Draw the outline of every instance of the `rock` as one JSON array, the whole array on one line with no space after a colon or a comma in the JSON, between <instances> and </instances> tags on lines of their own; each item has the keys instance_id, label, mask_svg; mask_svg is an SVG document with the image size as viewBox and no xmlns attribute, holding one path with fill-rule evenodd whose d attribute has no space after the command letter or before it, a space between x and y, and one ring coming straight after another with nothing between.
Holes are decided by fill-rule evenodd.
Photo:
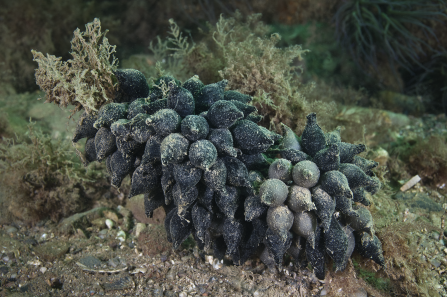
<instances>
[{"instance_id":1,"label":"rock","mask_svg":"<svg viewBox=\"0 0 447 297\"><path fill-rule=\"evenodd\" d=\"M34 251L38 256L47 261L52 262L58 258L62 257L64 255L68 252L70 245L68 242L62 241L50 241L52 242L47 242L43 244L39 245L35 247Z\"/></svg>"},{"instance_id":2,"label":"rock","mask_svg":"<svg viewBox=\"0 0 447 297\"><path fill-rule=\"evenodd\" d=\"M114 211L110 210L107 210L103 211L103 213L104 217L111 220L116 223L120 222L119 221L119 218L117 213Z\"/></svg>"},{"instance_id":3,"label":"rock","mask_svg":"<svg viewBox=\"0 0 447 297\"><path fill-rule=\"evenodd\" d=\"M103 212L108 209L104 207L99 207L88 211L81 213L76 214L62 220L62 221L58 226L58 232L65 235L73 234L73 231L79 228L86 228L90 225L93 220L99 218Z\"/></svg>"},{"instance_id":4,"label":"rock","mask_svg":"<svg viewBox=\"0 0 447 297\"><path fill-rule=\"evenodd\" d=\"M9 226L5 228L5 229L8 234L15 233L19 230L13 226Z\"/></svg>"},{"instance_id":5,"label":"rock","mask_svg":"<svg viewBox=\"0 0 447 297\"><path fill-rule=\"evenodd\" d=\"M109 219L105 219L105 225L106 225L108 229L112 229L113 228L115 223L114 222L113 220Z\"/></svg>"},{"instance_id":6,"label":"rock","mask_svg":"<svg viewBox=\"0 0 447 297\"><path fill-rule=\"evenodd\" d=\"M103 217L95 219L90 223L100 229L102 229L107 226L106 222L106 218Z\"/></svg>"}]
</instances>

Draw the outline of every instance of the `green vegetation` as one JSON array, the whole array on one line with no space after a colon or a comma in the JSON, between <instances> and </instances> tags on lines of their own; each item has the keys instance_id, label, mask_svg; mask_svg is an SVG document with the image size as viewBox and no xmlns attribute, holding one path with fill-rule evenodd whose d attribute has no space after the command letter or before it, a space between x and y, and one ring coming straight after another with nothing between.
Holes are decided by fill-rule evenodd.
<instances>
[{"instance_id":1,"label":"green vegetation","mask_svg":"<svg viewBox=\"0 0 447 297\"><path fill-rule=\"evenodd\" d=\"M45 57L42 53L32 50L34 60L40 65L36 72L36 82L46 94L46 102L53 102L58 105L65 107L72 103L75 107L73 113L84 108L88 113L95 112L105 103L113 98L115 91L116 79L113 73L117 66L117 60L113 55L116 46L111 46L105 36L107 32L102 33L99 19L95 18L93 22L86 24L86 31L81 33L79 29L75 30L71 45L72 50L71 54L73 58L67 61L61 61L62 58L58 58L52 55L48 55Z\"/></svg>"},{"instance_id":2,"label":"green vegetation","mask_svg":"<svg viewBox=\"0 0 447 297\"><path fill-rule=\"evenodd\" d=\"M192 236L191 234L190 236L186 238L186 240L181 243L181 246L184 250L188 250L194 248L196 245L196 243L193 237Z\"/></svg>"},{"instance_id":3,"label":"green vegetation","mask_svg":"<svg viewBox=\"0 0 447 297\"><path fill-rule=\"evenodd\" d=\"M398 180L407 180L409 177L417 174L427 182L439 185L447 182L447 135L432 135L426 138L423 138L419 136L412 139L399 139L395 142L390 144L388 149L393 161L389 166L392 177Z\"/></svg>"},{"instance_id":4,"label":"green vegetation","mask_svg":"<svg viewBox=\"0 0 447 297\"><path fill-rule=\"evenodd\" d=\"M6 197L11 197L3 202L2 212L7 211L25 221L35 221L49 216L53 221L58 221L61 217L65 217L75 212L82 211L90 205L87 196L83 194L81 183L95 182L104 176L101 170L96 170L91 167L86 170L80 162L68 142L61 139L55 141L35 128L35 123L30 123L25 137L5 138L0 143L0 184Z\"/></svg>"},{"instance_id":5,"label":"green vegetation","mask_svg":"<svg viewBox=\"0 0 447 297\"><path fill-rule=\"evenodd\" d=\"M409 75L409 86L406 91L411 94L419 95L422 99L427 112L437 114L442 111L447 114L447 51L445 50L435 55L426 63L425 63L423 68L420 68L418 73L414 76Z\"/></svg>"},{"instance_id":6,"label":"green vegetation","mask_svg":"<svg viewBox=\"0 0 447 297\"><path fill-rule=\"evenodd\" d=\"M306 100L306 96L313 88L315 84L302 85L301 76L302 69L299 63L308 51L297 45L279 47L280 35L276 33L268 35L271 29L260 20L261 14L255 14L245 17L235 12L234 17L226 18L221 16L215 26L209 25L209 32L205 33L200 42L192 44L183 37L175 24L171 19L170 37L164 41L159 38L157 43L151 43L150 48L159 60L164 62L156 65L164 68L168 73L177 75L179 70L187 76L180 75L181 79L197 74L205 84L213 83L222 79L228 79L228 88L236 90L254 97L253 103L265 118L260 124L273 130L280 131L279 123L283 122L294 130L297 125L305 124L296 118L297 116L315 111L325 115L329 111L336 112L333 104L316 100L312 102Z\"/></svg>"},{"instance_id":7,"label":"green vegetation","mask_svg":"<svg viewBox=\"0 0 447 297\"><path fill-rule=\"evenodd\" d=\"M348 51L341 47L337 41L335 29L331 24L322 22L316 22L316 23L298 24L288 26L281 24L276 24L271 27L271 32L278 32L282 37L277 46L284 47L295 44L301 44L308 50L302 63L306 70L301 74L303 81L315 81L318 83L324 82L329 84L362 90L366 88L369 90L375 89L377 83L360 69L352 59ZM345 101L340 103L346 104Z\"/></svg>"},{"instance_id":8,"label":"green vegetation","mask_svg":"<svg viewBox=\"0 0 447 297\"><path fill-rule=\"evenodd\" d=\"M395 73L399 67L411 72L412 65L423 67L419 57L435 50L428 44L428 38L436 38L434 31L426 22L431 21L439 21L447 16L441 9L445 4L443 0L430 1L406 0L401 1L385 0L349 0L339 7L335 16L338 37L342 44L346 47L357 63L367 71L373 70L377 72L379 63L390 64L390 70ZM422 34L413 34L419 30Z\"/></svg>"},{"instance_id":9,"label":"green vegetation","mask_svg":"<svg viewBox=\"0 0 447 297\"><path fill-rule=\"evenodd\" d=\"M376 289L377 289L381 291L389 291L391 287L391 284L390 279L387 279L380 277L377 276L377 273L370 271L367 270L361 267L359 263L354 259L352 259L353 264L356 271L359 277L363 279L370 285Z\"/></svg>"}]
</instances>

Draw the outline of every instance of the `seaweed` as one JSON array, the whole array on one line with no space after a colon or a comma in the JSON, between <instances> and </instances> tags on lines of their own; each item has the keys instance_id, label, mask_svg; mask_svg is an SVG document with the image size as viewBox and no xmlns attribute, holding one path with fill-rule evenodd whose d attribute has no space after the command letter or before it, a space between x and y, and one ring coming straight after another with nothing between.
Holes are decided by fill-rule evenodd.
<instances>
[{"instance_id":1,"label":"seaweed","mask_svg":"<svg viewBox=\"0 0 447 297\"><path fill-rule=\"evenodd\" d=\"M398 141L391 147L390 152L393 155L403 163L403 167L412 175L418 174L424 181L438 186L447 183L447 137L444 135L433 135L426 138L418 138L406 142L402 141ZM392 172L399 176L398 172Z\"/></svg>"},{"instance_id":2,"label":"seaweed","mask_svg":"<svg viewBox=\"0 0 447 297\"><path fill-rule=\"evenodd\" d=\"M209 30L199 43L190 45L178 31L178 27L171 21L171 34L177 41L171 38L165 41L159 38L157 44L151 44L151 48L156 52L158 57L164 59L165 64L157 64L173 72L177 64L184 71L198 75L205 84L213 83L223 78L228 80L228 88L236 90L254 97L253 103L265 117L260 124L280 132L280 121L294 129L303 122L298 122L297 115L301 113L308 113L315 111L325 114L336 111L332 102L326 103L318 101L311 102L306 100L306 96L314 87L313 82L303 86L300 76L303 69L300 64L308 51L297 45L281 48L277 46L281 39L280 35L275 33L267 36L271 29L261 21L261 14L253 14L244 18L238 11L233 17L227 18L221 16L217 24L208 26Z\"/></svg>"},{"instance_id":3,"label":"seaweed","mask_svg":"<svg viewBox=\"0 0 447 297\"><path fill-rule=\"evenodd\" d=\"M420 56L434 52L434 48L427 42L429 38L436 38L433 28L425 23L429 21L436 22L444 20L447 16L441 9L446 3L442 0L421 2L417 0L392 1L388 0L349 0L339 7L335 15L335 21L339 40L349 51L358 65L366 70L378 72L378 64L389 65L391 71L396 74L399 67L412 73L411 67L415 66L424 67L420 60ZM423 37L415 33L418 29Z\"/></svg>"},{"instance_id":4,"label":"seaweed","mask_svg":"<svg viewBox=\"0 0 447 297\"><path fill-rule=\"evenodd\" d=\"M4 138L0 145L0 182L2 189L6 195L3 202L7 206L2 209L27 222L35 222L49 216L53 221L57 221L61 218L88 208L91 203L81 183L90 184L103 178L103 174L94 167L84 168L71 148L70 144L62 139L56 141L36 128L34 122L30 122L26 135L13 138Z\"/></svg>"},{"instance_id":5,"label":"seaweed","mask_svg":"<svg viewBox=\"0 0 447 297\"><path fill-rule=\"evenodd\" d=\"M10 134L9 122L7 117L7 113L3 111L1 111L0 114L0 138L5 136L9 136L7 135Z\"/></svg>"},{"instance_id":6,"label":"seaweed","mask_svg":"<svg viewBox=\"0 0 447 297\"><path fill-rule=\"evenodd\" d=\"M179 27L173 19L169 19L170 28L168 32L168 36L164 41L158 36L156 36L157 42L151 41L148 49L153 53L155 62L157 60L157 68L161 68L163 65L163 70L170 74L183 80L189 76L190 72L185 66L184 58L190 54L194 47L194 43L188 42L188 38L184 37ZM158 70L157 77L162 76L161 70ZM155 75L155 72L150 74Z\"/></svg>"},{"instance_id":7,"label":"seaweed","mask_svg":"<svg viewBox=\"0 0 447 297\"><path fill-rule=\"evenodd\" d=\"M421 258L420 243L420 233L413 230L428 230L425 232L430 232L433 230L440 230L428 223L421 221L411 223L405 222L393 222L381 230L378 235L383 244L383 253L385 258L387 269L375 275L391 280L391 284L394 295L398 296L402 294L408 296L436 296L438 289L436 288L438 281L438 272L429 268L429 264ZM372 265L373 270L377 270Z\"/></svg>"},{"instance_id":8,"label":"seaweed","mask_svg":"<svg viewBox=\"0 0 447 297\"><path fill-rule=\"evenodd\" d=\"M387 292L389 291L391 287L391 283L389 279L382 277L378 276L376 272L370 271L361 267L358 262L354 259L352 259L352 262L355 269L358 274L359 277L363 279L374 288L378 290L383 292Z\"/></svg>"},{"instance_id":9,"label":"seaweed","mask_svg":"<svg viewBox=\"0 0 447 297\"><path fill-rule=\"evenodd\" d=\"M41 52L32 50L34 60L40 65L36 72L36 82L46 94L46 102L52 102L63 107L67 107L70 103L75 106L73 113L84 108L87 113L97 112L103 104L113 99L117 82L114 74L118 61L113 55L116 46L110 45L106 36L107 30L101 33L101 23L96 17L93 22L86 24L86 32L81 32L78 28L74 32L74 36L71 42L71 54L73 58L62 62L62 58L47 54L46 58Z\"/></svg>"},{"instance_id":10,"label":"seaweed","mask_svg":"<svg viewBox=\"0 0 447 297\"><path fill-rule=\"evenodd\" d=\"M447 51L445 50L432 56L428 62L424 63L423 67L418 67L416 71L416 75L408 74L409 78L406 87L405 92L412 95L417 95L419 99L424 106L426 111L431 113L438 114L442 112L447 113Z\"/></svg>"}]
</instances>

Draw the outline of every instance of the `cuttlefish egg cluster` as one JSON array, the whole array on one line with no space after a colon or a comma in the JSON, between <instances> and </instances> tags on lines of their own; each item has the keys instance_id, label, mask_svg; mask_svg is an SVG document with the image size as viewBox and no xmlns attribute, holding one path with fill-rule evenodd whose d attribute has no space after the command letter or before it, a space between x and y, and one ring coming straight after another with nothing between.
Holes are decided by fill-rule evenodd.
<instances>
[{"instance_id":1,"label":"cuttlefish egg cluster","mask_svg":"<svg viewBox=\"0 0 447 297\"><path fill-rule=\"evenodd\" d=\"M381 183L371 170L378 165L356 155L365 150L365 146L341 142L339 130L325 134L317 124L316 116L313 112L307 116L307 123L300 140L288 127L283 125L283 140L280 146L282 159L277 159L269 166L268 177L260 186L259 195L262 204L270 206L267 212L268 238L264 242L267 248L277 265L281 264L283 254L287 252L297 259L304 257L310 262L317 277L324 280L325 272L325 254L329 255L333 260L337 271L345 268L354 248L362 255L372 259L380 265L384 265L381 244L374 232L371 214L365 206L370 204L365 195L365 191L374 194L380 189Z\"/></svg>"},{"instance_id":2,"label":"cuttlefish egg cluster","mask_svg":"<svg viewBox=\"0 0 447 297\"><path fill-rule=\"evenodd\" d=\"M317 277L324 279L326 254L333 258L337 270L343 270L354 248L365 256L384 266L381 244L375 235L371 215L365 206L370 205L364 191L374 194L382 186L371 170L378 165L356 155L365 150L365 146L341 142L339 130L325 134L318 125L315 113L310 114L302 136L298 137L284 124L282 136L257 125L262 118L250 103L251 97L232 90L225 91L227 80L205 85L195 76L182 83L170 76L161 76L150 89L136 70L119 70L118 99L100 108L98 114L82 114L72 142L87 138L84 157L87 162L105 161L113 186L119 188L124 178L129 175L131 179L130 197L144 193L146 214L151 217L156 208L163 207L166 213L165 226L168 239L176 249L191 233L200 249L211 250L219 260L228 255L238 266L257 252L265 262L272 260L279 266L287 252L299 262L308 261L312 266Z\"/></svg>"}]
</instances>

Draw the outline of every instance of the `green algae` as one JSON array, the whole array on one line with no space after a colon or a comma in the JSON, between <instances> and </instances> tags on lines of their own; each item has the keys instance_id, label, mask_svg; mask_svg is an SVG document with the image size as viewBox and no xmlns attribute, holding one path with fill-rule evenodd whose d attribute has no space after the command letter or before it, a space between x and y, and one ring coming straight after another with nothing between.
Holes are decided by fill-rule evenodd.
<instances>
[{"instance_id":1,"label":"green algae","mask_svg":"<svg viewBox=\"0 0 447 297\"><path fill-rule=\"evenodd\" d=\"M358 262L354 259L352 259L352 262L357 273L359 277L363 279L370 285L374 288L380 291L385 292L389 292L392 286L391 283L390 279L378 276L378 273L362 268Z\"/></svg>"},{"instance_id":2,"label":"green algae","mask_svg":"<svg viewBox=\"0 0 447 297\"><path fill-rule=\"evenodd\" d=\"M49 217L55 221L76 212L86 209L90 204L81 183L91 183L100 179L104 176L100 166L84 168L71 147L68 141L62 138L55 140L47 134L36 128L36 123L32 122L28 125L26 135L17 135L13 138L4 138L0 144L0 170L1 176L0 183L5 194L2 203L5 204L2 211L26 221L30 222ZM3 219L9 216L5 214Z\"/></svg>"},{"instance_id":3,"label":"green algae","mask_svg":"<svg viewBox=\"0 0 447 297\"><path fill-rule=\"evenodd\" d=\"M35 61L38 63L39 67L36 71L36 82L46 94L46 102L52 102L63 107L66 107L71 104L75 106L73 113L84 108L87 113L96 113L102 105L113 99L117 82L114 72L117 67L118 61L114 56L116 46L110 45L106 36L107 30L101 33L101 22L96 18L90 23L86 24L86 32L81 32L78 28L74 32L74 36L71 42L71 54L73 58L67 61L61 61L62 58L58 58L53 55L44 56L40 51L31 50Z\"/></svg>"}]
</instances>

